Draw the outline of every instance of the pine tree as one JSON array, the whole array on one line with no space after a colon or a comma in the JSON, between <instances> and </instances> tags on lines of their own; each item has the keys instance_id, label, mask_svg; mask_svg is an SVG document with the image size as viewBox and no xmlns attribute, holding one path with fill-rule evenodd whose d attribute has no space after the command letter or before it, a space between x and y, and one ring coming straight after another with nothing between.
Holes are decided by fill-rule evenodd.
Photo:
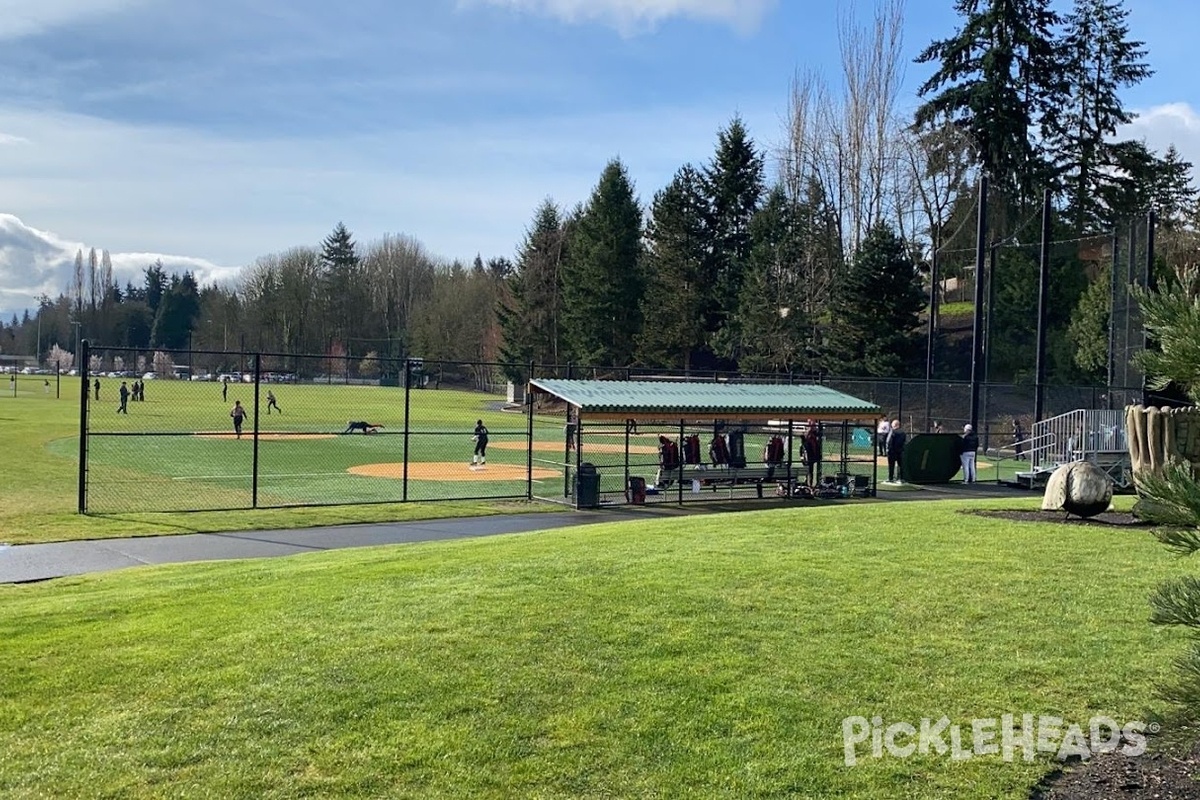
<instances>
[{"instance_id":1,"label":"pine tree","mask_svg":"<svg viewBox=\"0 0 1200 800\"><path fill-rule=\"evenodd\" d=\"M327 336L331 341L340 342L348 354L354 352L347 343L367 302L367 296L360 269L360 260L351 234L343 223L339 222L329 236L323 240L321 250L322 278L321 283L325 294L326 326Z\"/></svg>"},{"instance_id":2,"label":"pine tree","mask_svg":"<svg viewBox=\"0 0 1200 800\"><path fill-rule=\"evenodd\" d=\"M834 289L829 310L829 324L825 344L827 369L853 375L892 376L904 374L905 368L915 360L920 348L920 313L926 305L918 271L907 246L890 227L880 224L871 230L848 268L840 275Z\"/></svg>"},{"instance_id":3,"label":"pine tree","mask_svg":"<svg viewBox=\"0 0 1200 800\"><path fill-rule=\"evenodd\" d=\"M605 168L572 233L563 279L563 318L565 338L575 359L582 363L600 366L625 366L632 362L635 351L634 343L641 329L641 306L644 289L642 269L642 227L641 212L625 167L619 160L612 160Z\"/></svg>"},{"instance_id":4,"label":"pine tree","mask_svg":"<svg viewBox=\"0 0 1200 800\"><path fill-rule=\"evenodd\" d=\"M1074 352L1073 357L1077 366L1092 379L1100 380L1106 377L1109 354L1109 339L1108 330L1110 319L1112 299L1111 282L1111 265L1104 264L1082 295L1072 316L1067 335Z\"/></svg>"},{"instance_id":5,"label":"pine tree","mask_svg":"<svg viewBox=\"0 0 1200 800\"><path fill-rule=\"evenodd\" d=\"M711 258L707 271L708 286L701 285L701 294L707 303L706 326L711 341L735 315L746 268L752 246L750 229L751 221L761 202L764 189L764 167L762 158L740 118L734 118L728 127L719 132L716 154L703 173L703 187L708 198Z\"/></svg>"},{"instance_id":6,"label":"pine tree","mask_svg":"<svg viewBox=\"0 0 1200 800\"><path fill-rule=\"evenodd\" d=\"M1103 186L1111 182L1116 159L1112 140L1119 126L1130 123L1134 116L1126 111L1119 96L1120 89L1133 86L1154 73L1143 60L1146 54L1142 41L1129 41L1128 11L1118 2L1107 0L1075 0L1073 10L1065 19L1067 31L1061 43L1070 101L1053 119L1050 135L1050 145L1068 197L1068 215L1078 235L1105 229L1111 220L1107 219L1101 198Z\"/></svg>"},{"instance_id":7,"label":"pine tree","mask_svg":"<svg viewBox=\"0 0 1200 800\"><path fill-rule=\"evenodd\" d=\"M964 128L976 145L982 163L998 193L1020 203L1030 203L1051 174L1039 144L1041 134L1053 128L1056 110L1063 105L1066 88L1060 54L1056 48L1055 28L1061 22L1047 0L956 0L955 9L962 18L962 26L952 38L934 41L916 59L918 63L938 62L936 72L918 90L926 102L916 110L916 123L923 127L944 116Z\"/></svg>"},{"instance_id":8,"label":"pine tree","mask_svg":"<svg viewBox=\"0 0 1200 800\"><path fill-rule=\"evenodd\" d=\"M1184 389L1194 403L1200 404L1200 274L1193 268L1171 279L1159 291L1136 291L1146 327L1158 346L1141 352L1139 359L1153 387L1161 389L1172 383ZM1155 536L1179 555L1193 555L1200 551L1200 488L1196 466L1177 456L1168 460L1161 475L1143 474L1136 475L1139 501L1134 510L1144 519L1165 527L1155 531ZM1194 729L1200 722L1200 580L1191 575L1175 578L1161 585L1151 599L1153 624L1178 625L1190 631L1192 645L1177 661L1176 679L1161 692L1174 703L1183 724ZM1179 441L1179 448L1190 458L1195 458L1195 452L1186 452L1192 443Z\"/></svg>"},{"instance_id":9,"label":"pine tree","mask_svg":"<svg viewBox=\"0 0 1200 800\"><path fill-rule=\"evenodd\" d=\"M547 197L536 210L534 220L520 248L515 269L506 277L497 312L502 334L499 358L508 365L509 379L523 380L526 366L530 361L540 364L557 364L565 360L561 326L562 304L562 273L567 244L566 224L557 205ZM503 274L507 269L499 264L495 267Z\"/></svg>"},{"instance_id":10,"label":"pine tree","mask_svg":"<svg viewBox=\"0 0 1200 800\"><path fill-rule=\"evenodd\" d=\"M740 370L752 372L787 372L797 368L807 369L811 331L805 310L805 287L799 268L803 256L799 237L798 210L788 198L782 186L777 186L768 195L762 207L755 215L751 225L752 245L736 314L726 330L724 354L736 360Z\"/></svg>"},{"instance_id":11,"label":"pine tree","mask_svg":"<svg viewBox=\"0 0 1200 800\"><path fill-rule=\"evenodd\" d=\"M667 187L657 193L651 207L651 215L646 234L646 288L642 303L643 328L638 339L638 358L643 365L691 368L694 354L707 346L704 321L708 298L704 270L710 254L706 217L707 205L699 173L688 164L680 169Z\"/></svg>"}]
</instances>

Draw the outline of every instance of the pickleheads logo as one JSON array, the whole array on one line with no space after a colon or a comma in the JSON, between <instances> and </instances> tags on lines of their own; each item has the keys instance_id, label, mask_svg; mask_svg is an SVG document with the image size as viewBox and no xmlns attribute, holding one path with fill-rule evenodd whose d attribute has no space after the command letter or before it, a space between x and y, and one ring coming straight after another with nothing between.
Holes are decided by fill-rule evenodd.
<instances>
[{"instance_id":1,"label":"pickleheads logo","mask_svg":"<svg viewBox=\"0 0 1200 800\"><path fill-rule=\"evenodd\" d=\"M915 725L908 722L894 722L885 726L881 717L850 716L842 720L842 739L846 766L856 766L860 757L882 758L886 756L906 758L915 754L948 756L954 760L966 760L976 757L999 755L1004 761L1014 761L1018 748L1024 761L1033 761L1037 753L1051 753L1061 760L1077 757L1085 760L1096 754L1117 751L1129 756L1142 755L1146 748L1146 733L1158 733L1158 726L1137 721L1121 724L1108 716L1093 716L1086 725L1068 724L1061 717L1005 714L998 718L973 719L968 723L953 723L945 715L935 721L927 718Z\"/></svg>"}]
</instances>

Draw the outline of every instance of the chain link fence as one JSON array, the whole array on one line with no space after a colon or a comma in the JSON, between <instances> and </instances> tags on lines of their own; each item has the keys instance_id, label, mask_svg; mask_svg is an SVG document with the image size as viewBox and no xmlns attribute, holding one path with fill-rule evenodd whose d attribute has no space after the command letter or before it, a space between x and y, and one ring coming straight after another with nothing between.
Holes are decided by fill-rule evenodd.
<instances>
[{"instance_id":1,"label":"chain link fence","mask_svg":"<svg viewBox=\"0 0 1200 800\"><path fill-rule=\"evenodd\" d=\"M621 426L590 426L572 435L564 408L529 408L523 400L526 377L739 381L765 383L819 383L879 405L888 418L900 418L911 432L959 432L970 412L971 384L852 378L813 378L796 374L681 373L667 370L583 369L572 366L530 366L317 355L146 350L85 347L87 398L81 413L80 509L94 512L185 511L366 503L543 497L573 502L582 458L577 443L599 474L599 494L617 503L629 490L629 477L641 477L653 488L660 469L659 436L681 442L696 434L707 449L713 428L684 429L669 420L627 434ZM982 387L980 433L983 446L995 451L1012 444L1014 418L1030 430L1035 397L1033 386L989 384ZM875 475L868 428L828 426L822 475ZM1119 408L1141 399L1141 388L1045 387L1047 416L1082 408ZM759 486L724 486L712 480L695 492L690 477L683 486L677 481L658 498L681 500L757 495ZM762 424L743 426L745 450L753 466L767 468L761 453L781 431ZM800 460L798 437L765 484L809 479ZM18 376L17 392L53 396L58 390L54 376ZM63 381L62 397L79 396L79 383ZM482 448L475 431L480 423L487 431Z\"/></svg>"}]
</instances>

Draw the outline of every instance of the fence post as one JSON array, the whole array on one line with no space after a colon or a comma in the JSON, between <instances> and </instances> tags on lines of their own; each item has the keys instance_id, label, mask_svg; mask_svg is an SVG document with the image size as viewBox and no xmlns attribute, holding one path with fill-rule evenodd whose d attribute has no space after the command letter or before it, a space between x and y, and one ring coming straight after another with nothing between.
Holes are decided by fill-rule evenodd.
<instances>
[{"instance_id":1,"label":"fence post","mask_svg":"<svg viewBox=\"0 0 1200 800\"><path fill-rule=\"evenodd\" d=\"M404 364L404 384L405 388L404 409L403 452L402 481L402 502L408 502L408 486L410 415L411 393L411 360L406 358Z\"/></svg>"},{"instance_id":2,"label":"fence post","mask_svg":"<svg viewBox=\"0 0 1200 800\"><path fill-rule=\"evenodd\" d=\"M61 367L60 362L56 361L55 364L56 386L56 399L61 399Z\"/></svg>"},{"instance_id":3,"label":"fence post","mask_svg":"<svg viewBox=\"0 0 1200 800\"><path fill-rule=\"evenodd\" d=\"M86 514L87 504L87 472L88 450L88 418L89 384L88 368L89 358L89 341L85 339L81 341L78 356L80 360L80 367L78 371L81 377L79 452L77 509L79 514Z\"/></svg>"},{"instance_id":4,"label":"fence post","mask_svg":"<svg viewBox=\"0 0 1200 800\"><path fill-rule=\"evenodd\" d=\"M259 462L259 416L261 372L261 353L255 352L254 357L254 393L252 463L252 508L258 508Z\"/></svg>"},{"instance_id":5,"label":"fence post","mask_svg":"<svg viewBox=\"0 0 1200 800\"><path fill-rule=\"evenodd\" d=\"M524 397L527 408L527 449L526 456L527 478L527 500L532 501L533 497L533 466L534 408L531 387L535 366L532 359L529 364L529 369L526 386L524 392Z\"/></svg>"}]
</instances>

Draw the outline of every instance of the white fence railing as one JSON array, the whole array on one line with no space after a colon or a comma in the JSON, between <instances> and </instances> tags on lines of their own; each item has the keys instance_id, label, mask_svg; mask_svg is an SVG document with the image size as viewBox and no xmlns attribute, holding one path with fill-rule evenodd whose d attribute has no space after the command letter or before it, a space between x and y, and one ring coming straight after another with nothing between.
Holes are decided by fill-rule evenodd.
<instances>
[{"instance_id":1,"label":"white fence railing","mask_svg":"<svg viewBox=\"0 0 1200 800\"><path fill-rule=\"evenodd\" d=\"M1040 443L1031 449L1031 464L1034 469L1050 469L1059 464L1079 460L1095 460L1101 456L1119 455L1128 452L1124 424L1124 410L1104 410L1080 409L1033 424L1031 439Z\"/></svg>"}]
</instances>

